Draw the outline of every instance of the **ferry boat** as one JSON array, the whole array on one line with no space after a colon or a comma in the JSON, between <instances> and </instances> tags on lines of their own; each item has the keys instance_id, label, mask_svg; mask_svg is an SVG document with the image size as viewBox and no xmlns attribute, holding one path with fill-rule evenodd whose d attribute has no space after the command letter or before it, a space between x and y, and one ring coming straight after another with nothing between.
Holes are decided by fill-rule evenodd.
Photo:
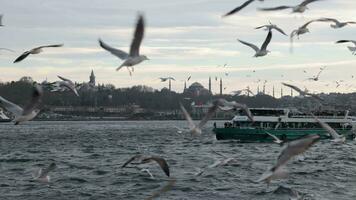
<instances>
[{"instance_id":1,"label":"ferry boat","mask_svg":"<svg viewBox=\"0 0 356 200\"><path fill-rule=\"evenodd\" d=\"M0 122L9 122L12 120L10 118L6 116L1 108L0 109Z\"/></svg>"},{"instance_id":2,"label":"ferry boat","mask_svg":"<svg viewBox=\"0 0 356 200\"><path fill-rule=\"evenodd\" d=\"M238 114L230 121L224 123L224 126L220 127L214 123L214 127L213 131L216 135L217 140L235 139L241 142L272 142L274 139L269 135L267 133L274 135L283 141L293 140L309 134L319 134L321 139L326 139L331 138L327 132L323 129L321 127L311 115L301 112L296 109L282 108L250 108L251 113L254 115L254 122L250 121L247 116L242 113L242 111L238 111ZM323 122L325 122L339 133L345 135L347 139L354 139L356 134L356 117L349 116L349 111L331 111L325 110L312 113Z\"/></svg>"}]
</instances>

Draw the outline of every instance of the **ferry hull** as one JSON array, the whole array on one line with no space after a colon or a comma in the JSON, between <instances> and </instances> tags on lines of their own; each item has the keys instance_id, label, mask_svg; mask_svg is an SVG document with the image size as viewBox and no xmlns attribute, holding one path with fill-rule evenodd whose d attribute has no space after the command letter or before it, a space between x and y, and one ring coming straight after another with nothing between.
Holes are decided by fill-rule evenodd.
<instances>
[{"instance_id":1,"label":"ferry hull","mask_svg":"<svg viewBox=\"0 0 356 200\"><path fill-rule=\"evenodd\" d=\"M252 129L229 128L214 128L213 131L216 135L217 140L238 140L241 142L273 142L273 138L266 133L266 131L274 135L283 140L293 140L309 134L318 134L320 137L320 139L329 139L331 138L328 134L324 129L283 129L271 130L258 129L250 128ZM351 130L335 130L340 134L345 135L347 139L354 139L355 136Z\"/></svg>"}]
</instances>

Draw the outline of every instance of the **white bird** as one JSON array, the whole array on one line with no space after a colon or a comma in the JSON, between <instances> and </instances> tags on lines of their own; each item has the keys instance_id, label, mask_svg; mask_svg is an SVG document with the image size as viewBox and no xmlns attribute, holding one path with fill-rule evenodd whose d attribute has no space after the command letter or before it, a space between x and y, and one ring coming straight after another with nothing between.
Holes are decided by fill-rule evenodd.
<instances>
[{"instance_id":1,"label":"white bird","mask_svg":"<svg viewBox=\"0 0 356 200\"><path fill-rule=\"evenodd\" d=\"M43 95L43 91L41 86L37 84L36 84L34 88L30 102L24 108L24 109L0 96L0 106L12 113L15 117L12 121L17 125L21 122L23 122L31 120L40 112L39 106Z\"/></svg>"},{"instance_id":2,"label":"white bird","mask_svg":"<svg viewBox=\"0 0 356 200\"><path fill-rule=\"evenodd\" d=\"M241 40L237 40L243 44L248 46L255 50L256 53L255 53L254 57L259 57L267 55L270 52L267 49L267 47L271 40L272 36L272 32L273 31L269 30L268 34L264 42L261 47L262 48L259 48L255 45Z\"/></svg>"},{"instance_id":3,"label":"white bird","mask_svg":"<svg viewBox=\"0 0 356 200\"><path fill-rule=\"evenodd\" d=\"M45 182L47 183L50 182L50 176L48 174L49 172L54 170L56 168L56 164L55 163L51 163L47 168L43 169L41 168L33 174L33 177L36 181Z\"/></svg>"},{"instance_id":4,"label":"white bird","mask_svg":"<svg viewBox=\"0 0 356 200\"><path fill-rule=\"evenodd\" d=\"M330 28L331 27L335 29L341 28L349 24L356 24L356 22L355 21L351 21L341 22L336 19L332 18L320 18L319 21L328 22L332 22L335 24L330 24Z\"/></svg>"},{"instance_id":5,"label":"white bird","mask_svg":"<svg viewBox=\"0 0 356 200\"><path fill-rule=\"evenodd\" d=\"M310 32L308 28L306 27L313 22L319 21L317 20L312 20L310 21L309 21L301 26L297 29L292 31L290 35L290 39L292 43L294 37L295 37L296 35L299 40L299 35L300 35Z\"/></svg>"},{"instance_id":6,"label":"white bird","mask_svg":"<svg viewBox=\"0 0 356 200\"><path fill-rule=\"evenodd\" d=\"M17 58L15 60L13 63L15 63L19 62L23 60L31 54L38 54L42 52L43 50L43 48L56 47L61 47L64 45L62 44L57 44L53 45L50 45L40 46L32 49L28 51L26 51L23 53Z\"/></svg>"},{"instance_id":7,"label":"white bird","mask_svg":"<svg viewBox=\"0 0 356 200\"><path fill-rule=\"evenodd\" d=\"M248 0L241 5L235 8L224 15L221 17L224 17L234 14L238 12L250 4L254 1L256 0ZM261 1L265 1L263 0L258 0Z\"/></svg>"},{"instance_id":8,"label":"white bird","mask_svg":"<svg viewBox=\"0 0 356 200\"><path fill-rule=\"evenodd\" d=\"M170 172L169 167L165 159L161 157L155 156L146 156L139 154L136 155L132 157L126 162L121 166L123 168L127 166L127 165L131 163L132 164L142 164L149 163L153 161L155 161L160 167L163 171L168 177L170 176ZM151 173L149 173L151 177L152 176L153 177ZM135 161L138 163L133 163Z\"/></svg>"},{"instance_id":9,"label":"white bird","mask_svg":"<svg viewBox=\"0 0 356 200\"><path fill-rule=\"evenodd\" d=\"M316 121L321 125L321 127L327 131L333 139L332 141L338 143L344 143L346 141L346 137L344 135L340 135L332 128L326 123L317 118L316 116L311 113L311 114Z\"/></svg>"},{"instance_id":10,"label":"white bird","mask_svg":"<svg viewBox=\"0 0 356 200\"><path fill-rule=\"evenodd\" d=\"M273 11L277 10L292 9L292 13L301 13L306 12L304 11L308 9L307 5L313 2L318 1L320 0L304 0L303 2L295 6L282 6L267 8L260 8L260 10L265 11Z\"/></svg>"},{"instance_id":11,"label":"white bird","mask_svg":"<svg viewBox=\"0 0 356 200\"><path fill-rule=\"evenodd\" d=\"M64 88L66 88L74 92L76 96L80 97L79 96L78 91L77 92L76 86L71 80L60 76L57 76L58 78L62 80L63 81L58 81L54 83L54 86L58 88L62 88L58 90L51 90L54 91L64 91L63 87Z\"/></svg>"},{"instance_id":12,"label":"white bird","mask_svg":"<svg viewBox=\"0 0 356 200\"><path fill-rule=\"evenodd\" d=\"M129 53L127 53L119 49L114 48L106 44L100 39L99 38L99 43L102 48L108 51L122 60L124 60L124 62L115 70L119 71L122 67L126 66L130 73L131 75L131 70L127 67L131 67L133 71L133 66L138 64L144 61L145 60L150 60L144 55L140 55L140 46L144 36L144 19L142 15L139 15L139 17L136 25L136 29L134 35L134 37L131 44Z\"/></svg>"},{"instance_id":13,"label":"white bird","mask_svg":"<svg viewBox=\"0 0 356 200\"><path fill-rule=\"evenodd\" d=\"M321 68L317 75L311 78L307 78L309 79L307 80L318 81L321 73L324 69L326 67L322 68Z\"/></svg>"},{"instance_id":14,"label":"white bird","mask_svg":"<svg viewBox=\"0 0 356 200\"><path fill-rule=\"evenodd\" d=\"M201 129L210 119L215 113L219 106L221 102L220 99L214 101L212 106L209 109L207 113L199 123L197 126L193 121L191 117L187 111L181 103L180 102L180 107L184 116L188 122L189 126L190 132L193 136L197 136L202 134L202 130Z\"/></svg>"},{"instance_id":15,"label":"white bird","mask_svg":"<svg viewBox=\"0 0 356 200\"><path fill-rule=\"evenodd\" d=\"M282 34L286 36L288 35L280 28L276 25L271 23L272 22L269 22L270 24L265 25L254 28L257 29L266 28L264 29L268 31L274 29L281 33Z\"/></svg>"},{"instance_id":16,"label":"white bird","mask_svg":"<svg viewBox=\"0 0 356 200\"><path fill-rule=\"evenodd\" d=\"M275 140L273 142L278 144L282 144L284 142L281 140L276 136L266 131L264 132Z\"/></svg>"},{"instance_id":17,"label":"white bird","mask_svg":"<svg viewBox=\"0 0 356 200\"><path fill-rule=\"evenodd\" d=\"M320 136L315 134L309 134L299 139L291 141L286 144L284 148L279 155L276 164L271 168L265 172L257 182L265 181L268 185L272 179L278 179L286 177L287 173L287 171L283 168L285 165L291 158L304 152L308 149L315 143L319 140Z\"/></svg>"},{"instance_id":18,"label":"white bird","mask_svg":"<svg viewBox=\"0 0 356 200\"><path fill-rule=\"evenodd\" d=\"M282 83L284 85L290 88L291 88L299 93L300 95L305 96L309 96L321 102L324 101L324 100L319 97L319 96L308 92L307 90L305 91L302 90L296 86L290 84Z\"/></svg>"},{"instance_id":19,"label":"white bird","mask_svg":"<svg viewBox=\"0 0 356 200\"><path fill-rule=\"evenodd\" d=\"M227 101L224 99L220 99L220 101L218 107L219 109L223 111L227 111L241 109L245 112L250 121L254 122L253 116L251 112L247 106L248 105L238 103L235 101L230 101L232 102Z\"/></svg>"},{"instance_id":20,"label":"white bird","mask_svg":"<svg viewBox=\"0 0 356 200\"><path fill-rule=\"evenodd\" d=\"M168 80L174 80L174 81L176 80L172 77L160 77L159 80L160 78L161 82L164 82Z\"/></svg>"},{"instance_id":21,"label":"white bird","mask_svg":"<svg viewBox=\"0 0 356 200\"><path fill-rule=\"evenodd\" d=\"M354 40L340 40L335 43L348 43L349 42L354 44L354 47L348 46L348 49L353 53L351 54L356 55L356 41Z\"/></svg>"}]
</instances>

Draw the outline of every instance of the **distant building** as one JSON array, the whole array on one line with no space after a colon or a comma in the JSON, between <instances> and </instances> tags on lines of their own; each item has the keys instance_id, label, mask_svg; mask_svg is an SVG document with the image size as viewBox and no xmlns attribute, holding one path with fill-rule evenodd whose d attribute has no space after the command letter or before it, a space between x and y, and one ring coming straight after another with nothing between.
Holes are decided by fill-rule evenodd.
<instances>
[{"instance_id":1,"label":"distant building","mask_svg":"<svg viewBox=\"0 0 356 200\"><path fill-rule=\"evenodd\" d=\"M91 90L96 90L98 89L96 85L96 78L94 74L94 71L92 70L90 75L89 78L89 82L83 82L80 88L80 90L88 91Z\"/></svg>"},{"instance_id":2,"label":"distant building","mask_svg":"<svg viewBox=\"0 0 356 200\"><path fill-rule=\"evenodd\" d=\"M189 96L196 96L194 97L198 96L211 95L211 93L208 89L204 88L205 87L201 84L197 82L195 82L192 84L187 88L185 88L184 93L185 94Z\"/></svg>"},{"instance_id":3,"label":"distant building","mask_svg":"<svg viewBox=\"0 0 356 200\"><path fill-rule=\"evenodd\" d=\"M89 84L93 86L95 86L96 82L95 81L95 76L93 71L92 69L91 74L89 78Z\"/></svg>"}]
</instances>

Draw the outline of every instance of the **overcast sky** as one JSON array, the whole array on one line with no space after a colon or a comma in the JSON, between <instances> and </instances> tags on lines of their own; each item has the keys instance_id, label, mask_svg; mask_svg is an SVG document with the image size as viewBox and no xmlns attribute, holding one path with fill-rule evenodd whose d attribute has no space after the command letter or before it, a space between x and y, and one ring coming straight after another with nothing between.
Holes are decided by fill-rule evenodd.
<instances>
[{"instance_id":1,"label":"overcast sky","mask_svg":"<svg viewBox=\"0 0 356 200\"><path fill-rule=\"evenodd\" d=\"M273 31L273 38L268 48L272 53L264 57L254 58L254 50L237 42L237 38L260 46L267 35L266 31L253 29L270 21L289 33L309 20L324 17L330 17L350 21L356 21L356 0L328 0L312 3L304 14L291 14L289 10L270 12L258 12L255 8L298 4L302 0L266 0L262 2L256 1L240 12L230 17L220 18L223 14L244 2L244 0L89 0L0 0L0 13L4 14L3 21L4 27L0 28L0 47L14 49L16 53L0 51L0 81L17 80L23 76L32 76L37 82L48 78L49 82L57 80L56 75L60 75L79 82L88 81L91 69L93 69L98 83L113 83L117 88L143 84L159 89L169 84L159 82L159 77L172 76L176 78L172 88L180 92L183 88L183 80L192 75L190 83L197 81L207 86L209 75L213 81L213 92L218 93L218 82L215 82L215 76L223 78L225 93L249 86L255 90L258 84L262 87L264 80L267 80L266 89L271 92L273 84L278 92L281 86L280 82L285 81L301 87L307 87L310 91L329 92L352 92L356 90L356 83L352 76L356 74L356 59L347 48L348 44L335 44L335 41L342 39L356 39L356 24L339 29L331 29L328 23L316 23L310 25L310 33L301 36L294 44L294 53L290 53L289 38ZM123 62L99 47L98 38L113 46L128 51L139 10L145 14L146 30L140 52L151 59L136 66L132 78L126 69L114 71ZM25 60L14 65L12 61L24 51L40 45L53 44L64 43L64 47L47 49L41 54L31 55ZM317 83L304 80L318 73L319 67L327 66ZM336 80L344 80L341 86L336 88ZM228 63L228 68L216 67ZM261 82L257 83L258 78Z\"/></svg>"}]
</instances>

